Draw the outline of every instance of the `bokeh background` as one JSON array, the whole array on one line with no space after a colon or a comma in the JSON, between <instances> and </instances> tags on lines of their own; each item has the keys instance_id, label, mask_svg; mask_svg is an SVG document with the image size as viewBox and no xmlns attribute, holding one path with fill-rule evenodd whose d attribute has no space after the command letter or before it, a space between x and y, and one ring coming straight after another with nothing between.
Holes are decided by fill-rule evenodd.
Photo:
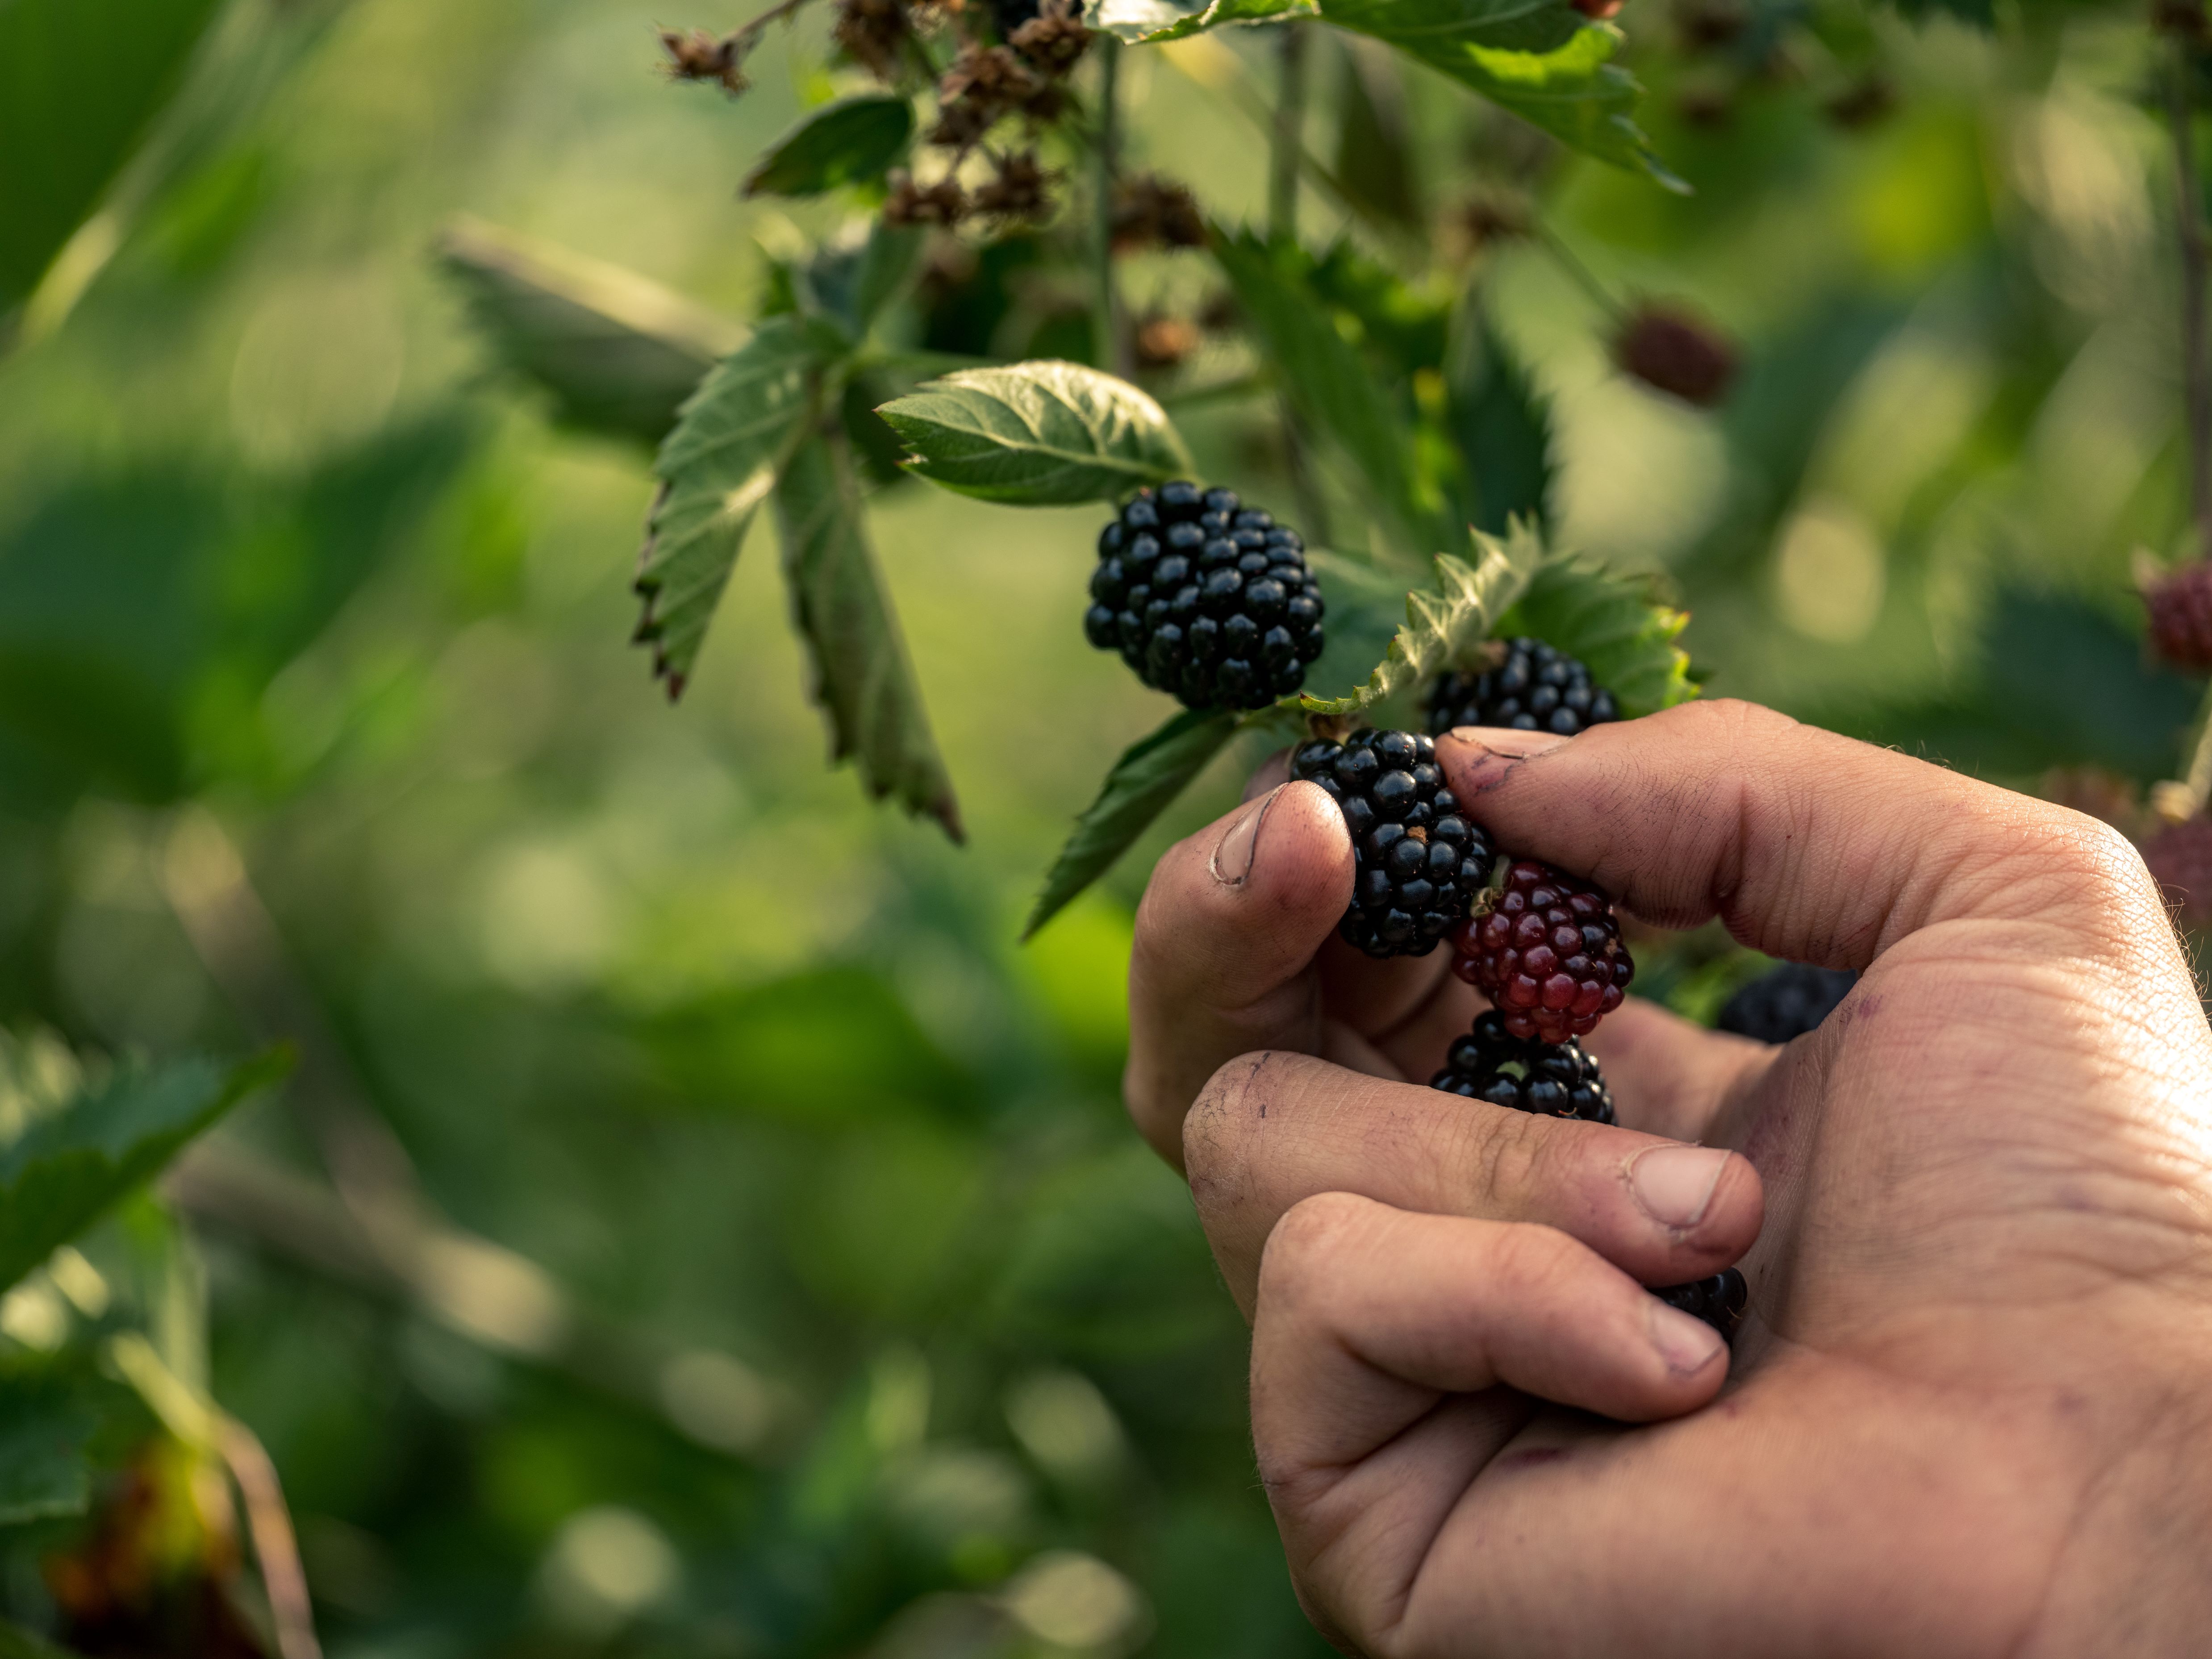
<instances>
[{"instance_id":1,"label":"bokeh background","mask_svg":"<svg viewBox=\"0 0 2212 1659\"><path fill-rule=\"evenodd\" d=\"M1165 711L1079 632L1097 513L991 510L905 483L878 494L873 530L970 830L963 851L830 772L764 529L740 562L690 691L672 708L630 645L629 574L651 488L645 449L561 431L483 346L433 246L458 213L628 267L743 319L776 257L852 209L739 202L735 186L765 143L837 86L819 17L770 35L742 100L661 77L653 27L742 21L612 0L229 0L143 154L33 293L0 365L0 1012L21 1039L167 1055L293 1037L304 1063L76 1258L113 1286L179 1217L211 1392L262 1438L284 1481L325 1647L347 1659L507 1654L1281 1656L1324 1652L1292 1601L1243 1435L1243 1336L1178 1182L1129 1133L1116 1102L1130 912L1153 854L1235 798L1235 756L1107 881L1025 948L1013 941L1042 870L1110 757ZM1632 0L1624 18L1655 141L1695 196L1543 150L1440 78L1362 53L1366 116L1346 117L1347 48L1316 42L1311 143L1416 215L1429 292L1478 281L1553 406L1559 540L1670 583L1709 690L2128 815L2141 787L2172 775L2199 688L2146 665L2130 558L2173 555L2184 520L2170 148L2146 94L2153 49L2132 15L2008 5L1996 29L1839 3L1761 5L1719 46L1692 3ZM1123 58L1133 149L1232 223L1262 209L1267 32L1231 33ZM1611 370L1606 313L1543 242L1470 233L1504 158L1601 287L1692 305L1738 344L1744 372L1717 412L1672 404ZM1211 476L1289 511L1275 453L1233 404L1181 416ZM0 1302L0 1344L56 1348L105 1297L61 1263ZM1708 937L1653 947L1650 988L1701 1013L1747 965ZM1196 305L1208 283L1200 255L1149 256L1132 283ZM52 1626L34 1551L13 1549L0 1588L12 1617ZM1381 184L1361 125L1379 106L1408 125ZM1304 204L1310 240L1344 224L1320 191Z\"/></svg>"}]
</instances>

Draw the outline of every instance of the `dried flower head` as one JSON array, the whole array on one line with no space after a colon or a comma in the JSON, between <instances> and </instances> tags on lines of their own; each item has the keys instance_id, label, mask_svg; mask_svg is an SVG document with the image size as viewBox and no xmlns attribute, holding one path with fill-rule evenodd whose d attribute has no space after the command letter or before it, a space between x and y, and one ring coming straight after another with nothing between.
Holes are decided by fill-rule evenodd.
<instances>
[{"instance_id":1,"label":"dried flower head","mask_svg":"<svg viewBox=\"0 0 2212 1659\"><path fill-rule=\"evenodd\" d=\"M902 169L890 173L889 194L882 211L885 223L895 226L957 225L969 215L969 203L958 184L950 175L930 185L919 185Z\"/></svg>"},{"instance_id":2,"label":"dried flower head","mask_svg":"<svg viewBox=\"0 0 2212 1659\"><path fill-rule=\"evenodd\" d=\"M1039 78L1035 70L1008 46L986 46L972 42L966 46L939 82L938 90L940 100L968 100L993 106L1002 110L1019 104L1039 89Z\"/></svg>"},{"instance_id":3,"label":"dried flower head","mask_svg":"<svg viewBox=\"0 0 2212 1659\"><path fill-rule=\"evenodd\" d=\"M1474 249L1498 242L1519 240L1529 235L1533 221L1528 203L1517 195L1492 191L1472 196L1457 210L1457 228Z\"/></svg>"},{"instance_id":4,"label":"dried flower head","mask_svg":"<svg viewBox=\"0 0 2212 1659\"><path fill-rule=\"evenodd\" d=\"M838 0L837 16L832 34L838 46L852 60L866 68L878 79L889 82L897 76L902 49L911 34L910 19L902 0Z\"/></svg>"},{"instance_id":5,"label":"dried flower head","mask_svg":"<svg viewBox=\"0 0 2212 1659\"><path fill-rule=\"evenodd\" d=\"M1141 319L1134 331L1133 349L1136 363L1143 368L1165 368L1180 365L1196 352L1203 342L1200 327L1188 319L1156 313Z\"/></svg>"},{"instance_id":6,"label":"dried flower head","mask_svg":"<svg viewBox=\"0 0 2212 1659\"><path fill-rule=\"evenodd\" d=\"M1674 21L1685 51L1694 54L1728 45L1743 33L1750 21L1748 12L1735 0L1687 0L1675 9Z\"/></svg>"},{"instance_id":7,"label":"dried flower head","mask_svg":"<svg viewBox=\"0 0 2212 1659\"><path fill-rule=\"evenodd\" d=\"M1055 177L1042 168L1033 150L994 158L995 173L975 191L972 204L976 211L1003 220L1033 220L1045 218L1050 212L1049 186Z\"/></svg>"},{"instance_id":8,"label":"dried flower head","mask_svg":"<svg viewBox=\"0 0 2212 1659\"><path fill-rule=\"evenodd\" d=\"M1897 104L1895 91L1890 82L1878 72L1870 72L1851 86L1827 100L1824 111L1832 124L1847 131L1857 131L1874 125L1892 112Z\"/></svg>"},{"instance_id":9,"label":"dried flower head","mask_svg":"<svg viewBox=\"0 0 2212 1659\"><path fill-rule=\"evenodd\" d=\"M999 112L981 102L963 99L941 105L938 118L926 133L927 142L935 145L964 150L978 142L1000 118Z\"/></svg>"},{"instance_id":10,"label":"dried flower head","mask_svg":"<svg viewBox=\"0 0 2212 1659\"><path fill-rule=\"evenodd\" d=\"M1028 118L1033 128L1048 125L1057 121L1073 106L1073 100L1062 82L1048 80L1020 106L1021 112Z\"/></svg>"},{"instance_id":11,"label":"dried flower head","mask_svg":"<svg viewBox=\"0 0 2212 1659\"><path fill-rule=\"evenodd\" d=\"M1678 94L1676 104L1677 115L1686 125L1705 131L1721 131L1729 125L1735 112L1735 100L1730 88L1719 83L1687 87Z\"/></svg>"},{"instance_id":12,"label":"dried flower head","mask_svg":"<svg viewBox=\"0 0 2212 1659\"><path fill-rule=\"evenodd\" d=\"M742 73L743 48L738 33L716 38L702 29L695 28L689 31L661 30L659 37L666 58L665 70L671 80L715 82L733 96L746 89L748 83Z\"/></svg>"},{"instance_id":13,"label":"dried flower head","mask_svg":"<svg viewBox=\"0 0 2212 1659\"><path fill-rule=\"evenodd\" d=\"M2150 11L2153 29L2174 39L2202 46L2212 40L2212 25L2209 25L2203 0L2154 0Z\"/></svg>"},{"instance_id":14,"label":"dried flower head","mask_svg":"<svg viewBox=\"0 0 2212 1659\"><path fill-rule=\"evenodd\" d=\"M1736 355L1731 345L1704 322L1678 310L1648 304L1638 307L1628 319L1613 341L1613 358L1623 372L1650 386L1700 407L1715 407L1723 399L1737 370Z\"/></svg>"},{"instance_id":15,"label":"dried flower head","mask_svg":"<svg viewBox=\"0 0 2212 1659\"><path fill-rule=\"evenodd\" d=\"M1044 0L1038 15L1013 31L1008 40L1013 50L1048 75L1056 78L1067 75L1088 48L1093 34L1082 22L1079 5L1073 0Z\"/></svg>"},{"instance_id":16,"label":"dried flower head","mask_svg":"<svg viewBox=\"0 0 2212 1659\"><path fill-rule=\"evenodd\" d=\"M1196 247L1206 243L1206 226L1194 198L1188 188L1152 173L1128 177L1115 186L1110 240L1115 251L1126 252L1151 246Z\"/></svg>"}]
</instances>

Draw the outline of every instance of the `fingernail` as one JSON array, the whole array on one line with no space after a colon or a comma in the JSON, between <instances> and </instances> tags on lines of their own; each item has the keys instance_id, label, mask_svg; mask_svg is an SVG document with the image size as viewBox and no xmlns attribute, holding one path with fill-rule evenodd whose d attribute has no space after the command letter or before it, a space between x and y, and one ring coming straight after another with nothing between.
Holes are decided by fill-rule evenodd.
<instances>
[{"instance_id":1,"label":"fingernail","mask_svg":"<svg viewBox=\"0 0 2212 1659\"><path fill-rule=\"evenodd\" d=\"M1689 1229L1702 1220L1730 1154L1726 1149L1671 1145L1650 1149L1637 1155L1628 1164L1629 1187L1637 1202L1652 1219L1670 1229Z\"/></svg>"},{"instance_id":2,"label":"fingernail","mask_svg":"<svg viewBox=\"0 0 2212 1659\"><path fill-rule=\"evenodd\" d=\"M1536 757L1564 745L1571 738L1555 733L1508 728L1464 726L1454 729L1451 736L1481 747L1491 754L1504 758L1522 759Z\"/></svg>"},{"instance_id":3,"label":"fingernail","mask_svg":"<svg viewBox=\"0 0 2212 1659\"><path fill-rule=\"evenodd\" d=\"M1226 885L1241 886L1248 878L1255 860L1257 839L1262 823L1284 786L1279 785L1226 830L1210 859L1210 869L1216 880Z\"/></svg>"},{"instance_id":4,"label":"fingernail","mask_svg":"<svg viewBox=\"0 0 2212 1659\"><path fill-rule=\"evenodd\" d=\"M1715 1328L1653 1297L1647 1298L1650 1337L1653 1346L1670 1370L1679 1375L1692 1375L1703 1370L1726 1345Z\"/></svg>"}]
</instances>

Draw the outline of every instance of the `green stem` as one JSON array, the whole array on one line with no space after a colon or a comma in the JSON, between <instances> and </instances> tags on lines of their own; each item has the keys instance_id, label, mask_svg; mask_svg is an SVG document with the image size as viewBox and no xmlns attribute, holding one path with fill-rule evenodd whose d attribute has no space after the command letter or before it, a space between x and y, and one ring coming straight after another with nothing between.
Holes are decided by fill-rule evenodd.
<instances>
[{"instance_id":1,"label":"green stem","mask_svg":"<svg viewBox=\"0 0 2212 1659\"><path fill-rule=\"evenodd\" d=\"M1271 240L1289 243L1296 240L1297 196L1303 158L1307 76L1305 71L1308 32L1294 21L1279 25L1279 88L1273 115L1270 149L1269 229Z\"/></svg>"},{"instance_id":2,"label":"green stem","mask_svg":"<svg viewBox=\"0 0 2212 1659\"><path fill-rule=\"evenodd\" d=\"M1626 319L1626 308L1563 240L1539 217L1534 223L1534 235L1552 258L1601 309L1616 322Z\"/></svg>"},{"instance_id":3,"label":"green stem","mask_svg":"<svg viewBox=\"0 0 2212 1659\"><path fill-rule=\"evenodd\" d=\"M1126 378L1133 369L1115 282L1112 241L1117 156L1119 112L1117 104L1120 42L1103 35L1097 46L1100 64L1095 164L1094 283L1093 311L1094 352L1101 367Z\"/></svg>"}]
</instances>

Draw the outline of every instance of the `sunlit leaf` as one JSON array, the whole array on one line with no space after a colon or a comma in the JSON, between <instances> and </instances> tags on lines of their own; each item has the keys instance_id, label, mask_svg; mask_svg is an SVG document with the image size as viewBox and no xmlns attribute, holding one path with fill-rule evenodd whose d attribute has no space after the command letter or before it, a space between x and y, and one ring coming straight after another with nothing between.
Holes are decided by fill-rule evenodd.
<instances>
[{"instance_id":1,"label":"sunlit leaf","mask_svg":"<svg viewBox=\"0 0 2212 1659\"><path fill-rule=\"evenodd\" d=\"M842 434L809 438L793 453L775 488L775 501L797 625L809 652L815 696L830 720L835 758L853 758L872 797L895 796L908 811L936 817L956 842L963 836L951 785L931 731L904 641L866 532L864 508Z\"/></svg>"},{"instance_id":2,"label":"sunlit leaf","mask_svg":"<svg viewBox=\"0 0 2212 1659\"><path fill-rule=\"evenodd\" d=\"M100 1215L108 1206L152 1176L183 1146L246 1097L276 1082L289 1068L289 1059L274 1054L228 1068L204 1060L184 1060L154 1068L127 1063L58 1110L36 1121L0 1153L0 1289L13 1285Z\"/></svg>"},{"instance_id":3,"label":"sunlit leaf","mask_svg":"<svg viewBox=\"0 0 2212 1659\"><path fill-rule=\"evenodd\" d=\"M1262 22L1276 19L1319 15L1318 0L1210 0L1209 3L1188 8L1171 0L1085 0L1085 22L1129 43L1159 43L1182 39L1227 24Z\"/></svg>"},{"instance_id":4,"label":"sunlit leaf","mask_svg":"<svg viewBox=\"0 0 2212 1659\"><path fill-rule=\"evenodd\" d=\"M904 151L911 137L915 118L907 99L872 94L842 100L810 112L775 143L744 183L743 195L814 196L843 185L879 180Z\"/></svg>"},{"instance_id":5,"label":"sunlit leaf","mask_svg":"<svg viewBox=\"0 0 2212 1659\"><path fill-rule=\"evenodd\" d=\"M715 368L688 402L659 453L654 469L663 485L651 513L634 586L644 602L635 638L653 647L655 673L665 678L672 699L679 696L696 661L713 614L754 518L773 489L778 470L806 434L819 409L823 369L843 347L818 324L796 315L766 319L744 346Z\"/></svg>"},{"instance_id":6,"label":"sunlit leaf","mask_svg":"<svg viewBox=\"0 0 2212 1659\"><path fill-rule=\"evenodd\" d=\"M1047 505L1118 499L1137 487L1192 471L1189 452L1159 405L1144 392L1115 377L1074 363L1048 360L957 373L930 382L878 410L913 453L912 471L955 492L1006 504Z\"/></svg>"},{"instance_id":7,"label":"sunlit leaf","mask_svg":"<svg viewBox=\"0 0 2212 1659\"><path fill-rule=\"evenodd\" d=\"M440 244L440 259L466 290L475 319L506 365L550 392L557 418L581 428L658 442L675 423L678 409L718 360L742 345L743 327L640 276L478 222L464 221L450 228Z\"/></svg>"},{"instance_id":8,"label":"sunlit leaf","mask_svg":"<svg viewBox=\"0 0 2212 1659\"><path fill-rule=\"evenodd\" d=\"M218 0L10 0L0 5L0 317L30 292L53 257L95 205L180 83L199 37L219 9Z\"/></svg>"},{"instance_id":9,"label":"sunlit leaf","mask_svg":"<svg viewBox=\"0 0 2212 1659\"><path fill-rule=\"evenodd\" d=\"M1466 658L1522 594L1544 557L1543 541L1527 524L1516 524L1504 541L1478 533L1473 538L1474 562L1447 555L1435 556L1433 585L1405 594L1402 623L1393 633L1379 660L1373 660L1364 681L1347 692L1333 696L1310 673L1307 690L1285 705L1319 714L1352 714L1416 685L1449 665ZM1331 599L1330 623L1334 625L1335 605Z\"/></svg>"},{"instance_id":10,"label":"sunlit leaf","mask_svg":"<svg viewBox=\"0 0 2212 1659\"><path fill-rule=\"evenodd\" d=\"M1688 678L1689 659L1674 642L1689 619L1686 614L1656 600L1649 577L1620 575L1572 557L1546 562L1535 573L1518 602L1499 623L1498 634L1532 635L1586 663L1595 683L1611 690L1623 714L1632 717L1652 713L1695 696L1697 689Z\"/></svg>"},{"instance_id":11,"label":"sunlit leaf","mask_svg":"<svg viewBox=\"0 0 2212 1659\"><path fill-rule=\"evenodd\" d=\"M1238 728L1239 716L1232 711L1186 711L1126 750L1109 773L1097 797L1079 817L1074 831L1058 855L1024 927L1024 939L1034 934L1060 909L1108 869L1211 761Z\"/></svg>"}]
</instances>

